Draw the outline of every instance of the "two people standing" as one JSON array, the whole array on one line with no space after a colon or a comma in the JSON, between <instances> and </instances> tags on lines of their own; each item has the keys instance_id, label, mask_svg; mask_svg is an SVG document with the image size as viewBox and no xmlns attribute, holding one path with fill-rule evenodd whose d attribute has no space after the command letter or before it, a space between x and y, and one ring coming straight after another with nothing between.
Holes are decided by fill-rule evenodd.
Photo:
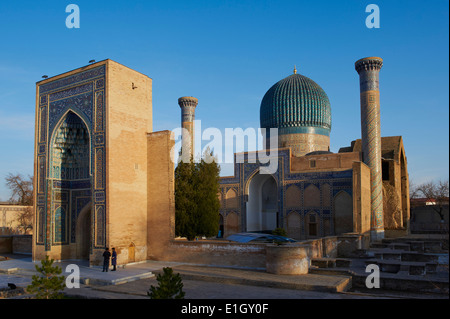
<instances>
[{"instance_id":1,"label":"two people standing","mask_svg":"<svg viewBox=\"0 0 450 319\"><path fill-rule=\"evenodd\" d=\"M109 248L106 248L103 254L104 261L103 266L103 271L101 272L108 272L110 259L111 257L111 263L113 267L112 271L116 271L117 259L117 254L114 247L113 249L112 247L112 255L109 251Z\"/></svg>"}]
</instances>

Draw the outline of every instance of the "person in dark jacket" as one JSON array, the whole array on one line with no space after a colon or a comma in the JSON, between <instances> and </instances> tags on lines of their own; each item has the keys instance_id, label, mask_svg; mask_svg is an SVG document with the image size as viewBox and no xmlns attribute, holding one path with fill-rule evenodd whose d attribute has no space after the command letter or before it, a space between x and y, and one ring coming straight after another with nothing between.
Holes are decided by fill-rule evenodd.
<instances>
[{"instance_id":1,"label":"person in dark jacket","mask_svg":"<svg viewBox=\"0 0 450 319\"><path fill-rule=\"evenodd\" d=\"M111 256L111 253L110 253L108 248L106 248L103 254L104 261L103 266L103 272L108 272L109 265L109 261Z\"/></svg>"},{"instance_id":2,"label":"person in dark jacket","mask_svg":"<svg viewBox=\"0 0 450 319\"><path fill-rule=\"evenodd\" d=\"M111 263L113 267L112 271L116 271L117 259L117 254L115 248L112 248L112 252Z\"/></svg>"}]
</instances>

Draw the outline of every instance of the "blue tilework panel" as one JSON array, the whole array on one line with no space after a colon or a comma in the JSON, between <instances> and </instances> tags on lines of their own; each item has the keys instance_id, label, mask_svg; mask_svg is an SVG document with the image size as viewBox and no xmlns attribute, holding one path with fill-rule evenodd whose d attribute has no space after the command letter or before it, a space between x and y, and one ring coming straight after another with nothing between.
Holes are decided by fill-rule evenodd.
<instances>
[{"instance_id":1,"label":"blue tilework panel","mask_svg":"<svg viewBox=\"0 0 450 319\"><path fill-rule=\"evenodd\" d=\"M38 200L36 210L38 223L37 228L36 244L45 246L45 250L50 250L52 245L64 245L76 242L76 225L78 216L82 209L91 203L93 218L92 244L91 248L104 248L106 237L106 225L105 174L106 168L105 155L106 125L104 120L105 104L104 96L106 81L105 77L106 69L105 64L97 67L52 81L38 86L37 131L37 196Z\"/></svg>"}]
</instances>

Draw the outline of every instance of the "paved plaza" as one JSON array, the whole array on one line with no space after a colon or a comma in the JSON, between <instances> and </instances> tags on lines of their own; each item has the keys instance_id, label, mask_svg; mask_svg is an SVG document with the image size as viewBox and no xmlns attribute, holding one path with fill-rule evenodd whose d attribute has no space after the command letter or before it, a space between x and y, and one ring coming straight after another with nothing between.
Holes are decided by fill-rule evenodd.
<instances>
[{"instance_id":1,"label":"paved plaza","mask_svg":"<svg viewBox=\"0 0 450 319\"><path fill-rule=\"evenodd\" d=\"M158 286L155 274L162 272L162 267L172 267L175 273L180 273L183 279L185 299L354 299L427 298L443 298L448 296L397 293L390 291L364 291L353 289L344 292L343 285L348 284L349 277L336 275L324 275L312 274L297 276L284 276L269 274L261 270L249 269L222 268L171 262L150 261L128 265L115 271L103 272L100 267L89 267L81 261L65 261L54 263L62 268L64 276L71 274L64 271L69 264L76 263L80 269L80 288L65 289L65 294L77 298L100 299L148 299L147 292L151 286ZM0 288L7 287L7 283L13 283L19 287L25 287L31 283L31 276L36 273L34 269L36 263L32 262L30 256L24 255L9 255L7 260L0 262Z\"/></svg>"}]
</instances>

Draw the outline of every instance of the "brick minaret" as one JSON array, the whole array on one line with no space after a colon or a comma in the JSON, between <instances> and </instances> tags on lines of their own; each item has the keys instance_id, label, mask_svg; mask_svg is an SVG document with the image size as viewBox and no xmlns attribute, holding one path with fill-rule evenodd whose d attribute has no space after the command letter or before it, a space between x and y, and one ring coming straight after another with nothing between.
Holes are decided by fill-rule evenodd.
<instances>
[{"instance_id":1,"label":"brick minaret","mask_svg":"<svg viewBox=\"0 0 450 319\"><path fill-rule=\"evenodd\" d=\"M360 79L361 122L363 161L370 168L371 174L371 240L374 241L384 238L383 206L382 187L381 154L380 114L379 72L383 65L383 60L378 57L369 57L358 60L355 64L355 68L359 75Z\"/></svg>"},{"instance_id":2,"label":"brick minaret","mask_svg":"<svg viewBox=\"0 0 450 319\"><path fill-rule=\"evenodd\" d=\"M181 117L183 131L182 136L182 159L184 163L188 162L190 158L194 156L194 127L195 113L195 109L198 103L198 99L194 97L181 97L178 99L178 103L182 111L182 119Z\"/></svg>"}]
</instances>

